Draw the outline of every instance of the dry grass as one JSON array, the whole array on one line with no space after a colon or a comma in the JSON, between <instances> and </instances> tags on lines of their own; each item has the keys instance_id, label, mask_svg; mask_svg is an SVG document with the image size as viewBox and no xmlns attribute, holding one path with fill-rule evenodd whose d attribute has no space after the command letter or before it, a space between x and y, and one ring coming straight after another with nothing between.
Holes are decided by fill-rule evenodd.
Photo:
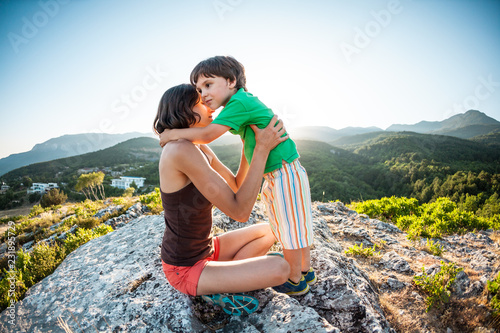
<instances>
[{"instance_id":1,"label":"dry grass","mask_svg":"<svg viewBox=\"0 0 500 333\"><path fill-rule=\"evenodd\" d=\"M490 236L489 235L490 239L491 239L495 242L500 245L500 232L499 230L495 230L497 231L492 232Z\"/></svg>"},{"instance_id":2,"label":"dry grass","mask_svg":"<svg viewBox=\"0 0 500 333\"><path fill-rule=\"evenodd\" d=\"M413 285L400 291L389 293L381 294L379 300L387 319L392 327L398 332L407 332L414 333L425 331L435 333L446 332L449 327L453 332L459 332L464 333L473 332L479 327L491 327L491 320L487 315L484 305L482 305L484 297L480 296L475 298L461 299L452 298L450 302L439 308L433 308L426 314L425 294L423 297L416 297L417 290Z\"/></svg>"},{"instance_id":3,"label":"dry grass","mask_svg":"<svg viewBox=\"0 0 500 333\"><path fill-rule=\"evenodd\" d=\"M59 327L61 327L64 331L66 333L73 333L73 332L65 320L60 316L57 319Z\"/></svg>"},{"instance_id":4,"label":"dry grass","mask_svg":"<svg viewBox=\"0 0 500 333\"><path fill-rule=\"evenodd\" d=\"M27 205L29 206L24 206L11 209L7 210L4 210L0 211L0 218L16 216L21 215L28 215L30 212L33 205Z\"/></svg>"},{"instance_id":5,"label":"dry grass","mask_svg":"<svg viewBox=\"0 0 500 333\"><path fill-rule=\"evenodd\" d=\"M425 324L424 325L425 320L423 320L426 315L425 310L425 303L420 298L416 298L413 293L415 291L413 287L408 287L399 291L381 294L379 299L381 306L384 311L386 318L394 329L398 332L409 332L414 333L421 332Z\"/></svg>"}]
</instances>

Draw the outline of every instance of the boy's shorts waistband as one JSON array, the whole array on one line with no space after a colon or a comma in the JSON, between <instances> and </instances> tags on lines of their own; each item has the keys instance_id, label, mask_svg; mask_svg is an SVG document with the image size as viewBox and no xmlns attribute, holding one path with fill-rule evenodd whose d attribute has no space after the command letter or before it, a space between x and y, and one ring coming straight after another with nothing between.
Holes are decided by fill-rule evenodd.
<instances>
[{"instance_id":1,"label":"boy's shorts waistband","mask_svg":"<svg viewBox=\"0 0 500 333\"><path fill-rule=\"evenodd\" d=\"M282 165L281 169L284 166L288 164L291 164L299 161L299 158L297 158L290 162L285 161L287 160L282 160ZM272 171L265 173L264 172L264 176L272 174L274 172L275 172L281 168L279 168L277 169L276 169Z\"/></svg>"}]
</instances>

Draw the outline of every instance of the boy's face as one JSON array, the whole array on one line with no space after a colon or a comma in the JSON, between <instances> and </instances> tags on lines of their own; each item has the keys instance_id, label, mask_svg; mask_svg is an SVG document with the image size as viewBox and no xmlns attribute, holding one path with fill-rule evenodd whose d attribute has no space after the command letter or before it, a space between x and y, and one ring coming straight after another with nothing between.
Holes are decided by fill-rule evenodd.
<instances>
[{"instance_id":1,"label":"boy's face","mask_svg":"<svg viewBox=\"0 0 500 333\"><path fill-rule=\"evenodd\" d=\"M210 77L200 76L197 81L196 88L200 94L203 102L207 105L213 110L215 110L221 106L225 106L231 97L236 91L235 87L236 81L231 82L230 80L222 77Z\"/></svg>"}]
</instances>

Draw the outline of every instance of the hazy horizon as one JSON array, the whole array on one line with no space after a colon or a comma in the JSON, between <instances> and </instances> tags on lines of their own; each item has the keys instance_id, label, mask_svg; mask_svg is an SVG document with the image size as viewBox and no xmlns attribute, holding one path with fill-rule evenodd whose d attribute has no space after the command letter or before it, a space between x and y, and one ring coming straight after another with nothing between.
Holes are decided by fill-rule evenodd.
<instances>
[{"instance_id":1,"label":"hazy horizon","mask_svg":"<svg viewBox=\"0 0 500 333\"><path fill-rule=\"evenodd\" d=\"M189 81L190 70L200 61L217 54L232 55L245 65L248 89L283 118L289 128L301 126L327 126L335 129L376 126L384 130L393 124L415 124L421 121L441 121L472 108L500 121L500 2L489 0L475 1L419 0L359 1L336 0L332 1L232 1L224 0L180 2L164 0L132 1L11 0L0 3L0 51L2 76L0 82L3 95L1 105L0 158L16 153L29 151L34 145L65 134L150 132L159 99L167 88Z\"/></svg>"},{"instance_id":2,"label":"hazy horizon","mask_svg":"<svg viewBox=\"0 0 500 333\"><path fill-rule=\"evenodd\" d=\"M13 155L17 154L31 151L36 145L45 143L53 139L56 139L64 136L71 135L77 135L96 134L90 132L88 133L79 133L63 134L56 137L50 138L42 142L35 143L33 147L25 151L21 151L12 153L7 156L0 157L0 159ZM383 131L387 131L387 129L393 125L415 125L421 122L427 122L426 120L422 120L414 124L397 124L395 123L386 128L382 128L375 126L368 126L364 127L356 126L348 126L343 128L335 129L333 130L342 130L352 128L378 128ZM307 125L305 126L301 126L295 127L289 130L289 131L292 136L295 135L294 130L307 127L324 127L333 128L329 126L321 125ZM135 133L142 134L155 137L154 133L133 131L134 132L114 133L96 133L99 134L114 134L119 135ZM224 136L233 136L229 133L225 133ZM479 111L478 109L473 111ZM500 120L493 118L498 121ZM95 140L91 140L92 142ZM470 111L472 110L467 110Z\"/></svg>"}]
</instances>

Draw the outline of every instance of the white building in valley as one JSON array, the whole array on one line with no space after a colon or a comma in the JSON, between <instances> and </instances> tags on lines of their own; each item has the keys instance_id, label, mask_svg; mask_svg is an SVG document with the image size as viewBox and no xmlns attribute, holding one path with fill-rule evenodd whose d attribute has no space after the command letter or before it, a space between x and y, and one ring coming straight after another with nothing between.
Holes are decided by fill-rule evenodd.
<instances>
[{"instance_id":1,"label":"white building in valley","mask_svg":"<svg viewBox=\"0 0 500 333\"><path fill-rule=\"evenodd\" d=\"M50 191L50 190L55 188L59 188L58 184L56 183L33 183L32 185L27 191L28 194L34 193L38 193L43 194Z\"/></svg>"},{"instance_id":2,"label":"white building in valley","mask_svg":"<svg viewBox=\"0 0 500 333\"><path fill-rule=\"evenodd\" d=\"M147 179L143 177L134 177L122 176L118 179L112 179L112 182L111 186L122 189L126 189L132 186L129 186L134 182L137 186L139 188L144 186L144 181Z\"/></svg>"}]
</instances>

